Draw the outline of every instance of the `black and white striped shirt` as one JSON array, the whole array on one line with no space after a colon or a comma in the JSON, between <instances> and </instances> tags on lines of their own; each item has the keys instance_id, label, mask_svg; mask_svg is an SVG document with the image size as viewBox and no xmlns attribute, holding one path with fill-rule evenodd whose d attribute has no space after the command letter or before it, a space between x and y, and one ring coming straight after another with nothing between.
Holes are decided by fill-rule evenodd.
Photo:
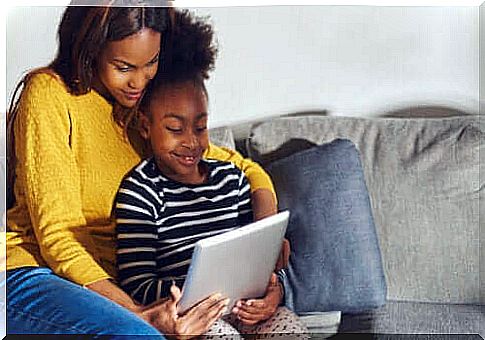
<instances>
[{"instance_id":1,"label":"black and white striped shirt","mask_svg":"<svg viewBox=\"0 0 485 340\"><path fill-rule=\"evenodd\" d=\"M214 160L202 160L208 167L207 181L203 184L197 185L184 184L170 179L160 173L153 158L141 162L123 180L116 197L114 212L116 220L117 244L117 258L118 280L121 287L133 298L144 305L168 295L172 279L181 288L189 268L194 245L198 240L232 230L252 222L253 218L251 206L249 184L243 173L231 163Z\"/></svg>"}]
</instances>

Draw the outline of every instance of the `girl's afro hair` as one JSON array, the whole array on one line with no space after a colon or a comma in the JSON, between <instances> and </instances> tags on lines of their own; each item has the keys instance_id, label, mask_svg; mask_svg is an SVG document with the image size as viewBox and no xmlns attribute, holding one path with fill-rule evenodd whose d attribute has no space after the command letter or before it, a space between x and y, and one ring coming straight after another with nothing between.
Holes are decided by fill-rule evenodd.
<instances>
[{"instance_id":1,"label":"girl's afro hair","mask_svg":"<svg viewBox=\"0 0 485 340\"><path fill-rule=\"evenodd\" d=\"M213 70L218 49L214 41L214 32L212 26L204 18L194 16L187 10L174 10L173 29L162 55L161 62L159 66L159 74L157 77L163 82L176 82L190 80L197 78L204 80L209 78L209 72Z\"/></svg>"}]
</instances>

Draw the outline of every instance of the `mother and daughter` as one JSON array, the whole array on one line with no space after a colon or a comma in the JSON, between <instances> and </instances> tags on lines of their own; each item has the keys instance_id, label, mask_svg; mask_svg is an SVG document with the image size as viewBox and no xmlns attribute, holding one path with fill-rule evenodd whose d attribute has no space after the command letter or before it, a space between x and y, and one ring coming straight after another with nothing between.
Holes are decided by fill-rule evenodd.
<instances>
[{"instance_id":1,"label":"mother and daughter","mask_svg":"<svg viewBox=\"0 0 485 340\"><path fill-rule=\"evenodd\" d=\"M204 83L213 67L216 53L211 26L184 11L160 7L68 6L58 29L59 45L57 55L49 66L31 71L20 83L21 93L8 110L8 142L9 190L13 189L7 214L7 334L75 334L108 335L112 339L137 335L161 340L164 335L179 338L223 336L230 334L234 339L250 333L262 336L278 333L300 337L306 330L295 314L283 307L284 288L275 274L271 277L265 297L239 302L229 315L223 316L229 301L216 292L180 316L177 312L180 290L189 265L193 244L199 239L233 229L276 212L276 199L271 180L261 167L232 150L215 146L209 142L207 129L208 95Z\"/></svg>"}]
</instances>

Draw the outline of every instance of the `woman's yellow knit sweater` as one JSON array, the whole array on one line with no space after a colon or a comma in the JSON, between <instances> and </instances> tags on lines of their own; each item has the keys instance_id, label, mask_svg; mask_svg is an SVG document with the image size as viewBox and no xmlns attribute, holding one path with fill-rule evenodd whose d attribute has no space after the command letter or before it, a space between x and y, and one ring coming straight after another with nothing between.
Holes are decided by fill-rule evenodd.
<instances>
[{"instance_id":1,"label":"woman's yellow knit sweater","mask_svg":"<svg viewBox=\"0 0 485 340\"><path fill-rule=\"evenodd\" d=\"M17 157L15 191L16 205L7 212L7 269L29 266L48 266L57 274L81 285L86 285L99 280L114 277L115 260L114 223L110 215L113 201L122 177L141 160L124 136L122 129L114 122L111 104L95 91L79 96L70 95L62 81L49 74L36 74L27 84L21 97L18 115L15 122L15 148ZM259 188L266 188L274 191L271 181L265 172L255 163L243 158L234 151L210 145L206 153L207 158L231 161L244 171L250 182L253 191Z\"/></svg>"}]
</instances>

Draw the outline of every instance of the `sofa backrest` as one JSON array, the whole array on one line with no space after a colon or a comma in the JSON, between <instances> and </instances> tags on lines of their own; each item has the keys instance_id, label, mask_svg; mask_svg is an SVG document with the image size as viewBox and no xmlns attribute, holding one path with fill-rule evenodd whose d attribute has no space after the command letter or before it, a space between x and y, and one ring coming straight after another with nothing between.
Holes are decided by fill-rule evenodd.
<instances>
[{"instance_id":1,"label":"sofa backrest","mask_svg":"<svg viewBox=\"0 0 485 340\"><path fill-rule=\"evenodd\" d=\"M483 145L485 126L478 116L468 116L433 119L362 118L309 116L305 117L286 117L273 119L253 125L248 143L248 151L251 158L265 166L282 157L312 146L330 142L336 138L350 139L359 149L361 156L381 249L388 286L388 299L395 300L452 303L479 303L484 291L480 294L480 262L485 263L484 252L480 253L479 199L483 197L485 184L479 178L480 169L479 152Z\"/></svg>"},{"instance_id":2,"label":"sofa backrest","mask_svg":"<svg viewBox=\"0 0 485 340\"><path fill-rule=\"evenodd\" d=\"M235 149L236 148L235 143L235 141L232 130L228 127L217 127L219 128L215 128L209 129L209 136L211 143L216 144L214 145L226 147L231 149Z\"/></svg>"}]
</instances>

